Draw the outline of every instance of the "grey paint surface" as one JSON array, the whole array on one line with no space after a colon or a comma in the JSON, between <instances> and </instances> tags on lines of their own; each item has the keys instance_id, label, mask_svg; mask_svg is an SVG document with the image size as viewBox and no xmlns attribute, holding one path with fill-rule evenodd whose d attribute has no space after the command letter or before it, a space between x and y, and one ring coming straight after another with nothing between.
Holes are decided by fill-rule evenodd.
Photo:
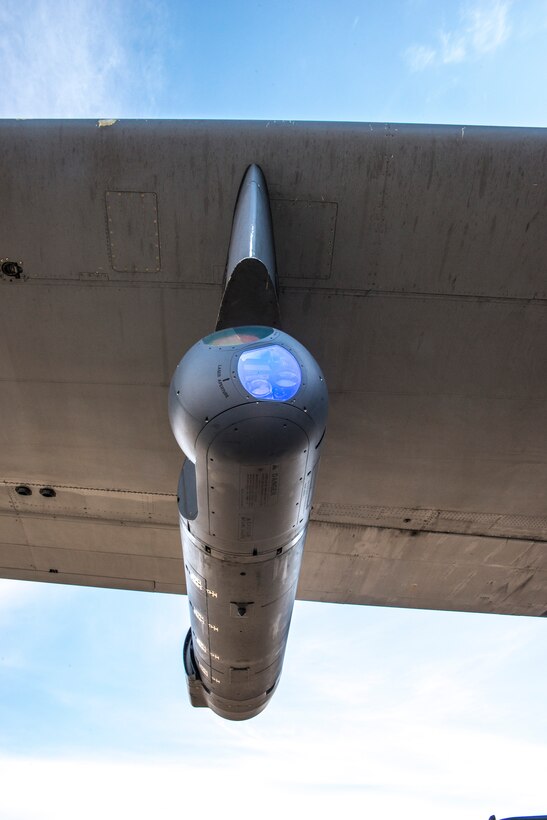
<instances>
[{"instance_id":1,"label":"grey paint surface","mask_svg":"<svg viewBox=\"0 0 547 820\"><path fill-rule=\"evenodd\" d=\"M424 126L211 122L121 122L100 129L95 122L4 122L0 127L2 203L0 258L23 261L23 279L0 278L0 415L0 572L1 576L174 592L184 591L175 495L181 459L167 422L167 386L182 353L215 325L236 193L246 166L259 162L268 179L276 237L283 327L308 347L325 372L331 396L331 411L298 597L320 600L543 615L547 608L547 435L546 428L547 360L547 134L544 130ZM31 484L34 494L23 498L14 491L18 483ZM43 498L37 490L44 485L56 487L56 498Z\"/></svg>"}]
</instances>

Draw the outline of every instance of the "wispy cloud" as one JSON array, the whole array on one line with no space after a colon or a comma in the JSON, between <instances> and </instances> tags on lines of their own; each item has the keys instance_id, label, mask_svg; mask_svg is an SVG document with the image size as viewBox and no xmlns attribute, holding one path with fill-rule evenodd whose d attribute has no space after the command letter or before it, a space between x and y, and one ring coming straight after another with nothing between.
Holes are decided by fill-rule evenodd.
<instances>
[{"instance_id":1,"label":"wispy cloud","mask_svg":"<svg viewBox=\"0 0 547 820\"><path fill-rule=\"evenodd\" d=\"M289 802L295 813L356 814L388 820L400 814L430 820L441 815L448 820L489 814L503 803L506 813L531 810L541 797L545 743L527 716L541 708L542 689L524 699L512 677L518 734L510 733L498 687L514 668L523 669L527 646L537 648L544 623L530 619L512 620L451 613L423 613L298 603L281 686L267 710L250 723L228 723L206 710L192 710L187 702L180 656L185 598L74 588L43 586L43 605L28 614L32 640L23 624L2 634L4 652L19 649L23 668L4 669L0 729L0 816L25 820L36 817L68 820L77 805L79 818L95 818L106 804L108 815L124 814L138 820L154 814L170 815L183 798L186 812L199 812L206 801L209 814L220 813L229 820L241 814L241 794L269 820L280 816ZM51 792L50 783L63 783L63 789ZM534 678L543 679L541 669L534 668ZM97 788L85 791L91 781Z\"/></svg>"},{"instance_id":2,"label":"wispy cloud","mask_svg":"<svg viewBox=\"0 0 547 820\"><path fill-rule=\"evenodd\" d=\"M421 71L434 62L436 56L436 52L433 48L421 45L413 45L408 48L405 53L406 59L412 70L417 71Z\"/></svg>"},{"instance_id":3,"label":"wispy cloud","mask_svg":"<svg viewBox=\"0 0 547 820\"><path fill-rule=\"evenodd\" d=\"M139 88L142 96L150 86L150 70L159 77L161 73L158 57L159 42L153 42L138 55L131 46L132 34L123 23L123 5L117 0L79 0L75 3L68 0L4 0L0 9L0 61L2 65L0 84L0 117L99 117L124 115L131 93Z\"/></svg>"},{"instance_id":4,"label":"wispy cloud","mask_svg":"<svg viewBox=\"0 0 547 820\"><path fill-rule=\"evenodd\" d=\"M509 0L482 0L471 6L464 6L460 12L460 25L453 30L441 30L433 44L413 44L404 52L404 56L412 71L422 71L429 67L458 63L479 58L496 50L506 42L511 32L509 17L510 4Z\"/></svg>"},{"instance_id":5,"label":"wispy cloud","mask_svg":"<svg viewBox=\"0 0 547 820\"><path fill-rule=\"evenodd\" d=\"M467 33L469 41L468 47L477 54L481 55L495 50L507 40L510 32L510 27L508 18L509 12L509 2L496 1L485 5L478 5L468 10L465 14L467 22Z\"/></svg>"},{"instance_id":6,"label":"wispy cloud","mask_svg":"<svg viewBox=\"0 0 547 820\"><path fill-rule=\"evenodd\" d=\"M261 815L268 820L282 816L290 802L293 814L328 816L350 813L386 820L397 816L459 820L464 816L479 816L496 807L489 799L516 811L541 805L545 746L477 731L470 733L438 727L413 719L396 726L384 721L342 724L335 733L326 733L322 716L316 715L315 727L302 735L301 725L294 734L270 726L267 733L243 725L238 732L247 742L224 752L221 760L199 755L198 750L178 759L98 756L55 758L7 755L0 756L0 812L4 818L72 819L76 805L78 816L86 820L107 812L107 816L129 816L137 820L157 816L173 816L175 807L184 805L186 814L199 813L205 804L210 815L220 814L229 819L241 816L243 794L246 806L260 807ZM62 783L64 788L52 790L51 784Z\"/></svg>"}]
</instances>

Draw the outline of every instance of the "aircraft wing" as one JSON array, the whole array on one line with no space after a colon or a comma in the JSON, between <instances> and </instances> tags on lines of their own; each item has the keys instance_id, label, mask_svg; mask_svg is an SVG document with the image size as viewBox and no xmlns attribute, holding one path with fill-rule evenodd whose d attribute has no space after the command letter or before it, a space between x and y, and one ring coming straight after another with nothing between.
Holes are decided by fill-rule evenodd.
<instances>
[{"instance_id":1,"label":"aircraft wing","mask_svg":"<svg viewBox=\"0 0 547 820\"><path fill-rule=\"evenodd\" d=\"M237 189L248 163L260 164L269 184L281 287L280 304L284 328L312 351L327 377L331 410L298 596L309 600L536 615L547 614L547 132L540 129L272 122L158 121L4 121L0 127L0 261L0 577L170 592L185 591L175 496L182 457L170 431L166 391L176 364L188 347L214 328Z\"/></svg>"}]
</instances>

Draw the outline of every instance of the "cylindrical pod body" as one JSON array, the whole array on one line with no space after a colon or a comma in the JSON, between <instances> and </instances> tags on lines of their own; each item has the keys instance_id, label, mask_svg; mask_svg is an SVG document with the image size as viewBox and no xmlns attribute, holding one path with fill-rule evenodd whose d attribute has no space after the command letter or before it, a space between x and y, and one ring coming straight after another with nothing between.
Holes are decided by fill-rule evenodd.
<instances>
[{"instance_id":1,"label":"cylindrical pod body","mask_svg":"<svg viewBox=\"0 0 547 820\"><path fill-rule=\"evenodd\" d=\"M324 378L314 358L300 343L281 331L263 327L247 327L218 331L190 348L177 368L170 389L169 410L172 429L187 458L179 482L179 513L191 623L184 654L191 700L194 705L206 705L224 717L240 720L254 716L265 707L279 680L295 595L327 412L327 393Z\"/></svg>"}]
</instances>

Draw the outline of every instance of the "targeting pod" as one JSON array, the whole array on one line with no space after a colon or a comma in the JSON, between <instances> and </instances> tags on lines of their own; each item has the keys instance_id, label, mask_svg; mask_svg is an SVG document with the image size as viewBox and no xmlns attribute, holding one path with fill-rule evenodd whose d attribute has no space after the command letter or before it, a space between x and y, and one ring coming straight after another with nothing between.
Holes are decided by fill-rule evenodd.
<instances>
[{"instance_id":1,"label":"targeting pod","mask_svg":"<svg viewBox=\"0 0 547 820\"><path fill-rule=\"evenodd\" d=\"M179 512L191 622L191 634L184 653L193 705L207 705L222 716L237 719L252 717L264 708L279 679L296 589L327 413L327 390L320 368L305 347L284 332L270 327L248 326L219 330L192 346L178 366L170 388L169 413L174 436L187 457L179 484Z\"/></svg>"}]
</instances>

